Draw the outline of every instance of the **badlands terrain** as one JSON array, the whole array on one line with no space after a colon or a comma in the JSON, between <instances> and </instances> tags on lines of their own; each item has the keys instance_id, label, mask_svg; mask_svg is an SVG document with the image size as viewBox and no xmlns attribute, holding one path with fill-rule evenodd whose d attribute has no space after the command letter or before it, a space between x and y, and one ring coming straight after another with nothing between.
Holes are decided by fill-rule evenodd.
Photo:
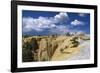
<instances>
[{"instance_id":1,"label":"badlands terrain","mask_svg":"<svg viewBox=\"0 0 100 73\"><path fill-rule=\"evenodd\" d=\"M47 61L55 61L70 60L76 60L85 59L89 59L90 55L90 37L86 34L81 34L77 35L58 35L42 36L37 36L23 37L22 40L23 38L22 42L23 46L22 44L22 58L23 62L32 62Z\"/></svg>"}]
</instances>

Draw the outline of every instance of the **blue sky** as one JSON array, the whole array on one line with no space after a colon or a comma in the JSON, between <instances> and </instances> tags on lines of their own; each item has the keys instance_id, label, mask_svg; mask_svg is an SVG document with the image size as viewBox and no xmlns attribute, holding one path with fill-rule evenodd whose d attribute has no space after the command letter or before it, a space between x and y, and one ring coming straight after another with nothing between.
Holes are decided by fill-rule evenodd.
<instances>
[{"instance_id":1,"label":"blue sky","mask_svg":"<svg viewBox=\"0 0 100 73\"><path fill-rule=\"evenodd\" d=\"M40 11L35 11L23 10L22 13L22 31L23 35L43 35L58 34L66 34L68 32L81 32L89 34L90 32L90 14L88 13L82 13L66 12L56 12Z\"/></svg>"}]
</instances>

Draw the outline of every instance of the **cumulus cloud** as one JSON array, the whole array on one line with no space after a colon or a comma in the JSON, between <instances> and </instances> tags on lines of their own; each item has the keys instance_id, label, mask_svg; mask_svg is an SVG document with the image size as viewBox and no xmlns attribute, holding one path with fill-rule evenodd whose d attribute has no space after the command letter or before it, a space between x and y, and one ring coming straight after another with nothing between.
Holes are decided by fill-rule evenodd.
<instances>
[{"instance_id":1,"label":"cumulus cloud","mask_svg":"<svg viewBox=\"0 0 100 73\"><path fill-rule=\"evenodd\" d=\"M23 32L28 32L34 30L39 32L44 30L45 29L50 29L56 27L57 29L57 25L56 24L61 22L65 20L68 21L66 20L68 17L67 13L62 13L62 12L58 14L53 17L46 17L40 16L37 18L27 17L23 17L23 22L22 20L23 26Z\"/></svg>"},{"instance_id":2,"label":"cumulus cloud","mask_svg":"<svg viewBox=\"0 0 100 73\"><path fill-rule=\"evenodd\" d=\"M65 20L67 17L68 19L68 17L67 13L59 13L59 14L54 16L54 21L59 22Z\"/></svg>"},{"instance_id":3,"label":"cumulus cloud","mask_svg":"<svg viewBox=\"0 0 100 73\"><path fill-rule=\"evenodd\" d=\"M34 29L34 30L39 31L43 30L40 28L38 28L40 24L37 23L40 23L36 21L38 20L31 18L33 17L29 17L25 18L24 16L23 21L23 30L24 32L28 32ZM37 24L38 24L38 25L37 26Z\"/></svg>"},{"instance_id":4,"label":"cumulus cloud","mask_svg":"<svg viewBox=\"0 0 100 73\"><path fill-rule=\"evenodd\" d=\"M70 23L72 24L70 25L76 26L80 25L84 25L84 22L80 21L76 19Z\"/></svg>"}]
</instances>

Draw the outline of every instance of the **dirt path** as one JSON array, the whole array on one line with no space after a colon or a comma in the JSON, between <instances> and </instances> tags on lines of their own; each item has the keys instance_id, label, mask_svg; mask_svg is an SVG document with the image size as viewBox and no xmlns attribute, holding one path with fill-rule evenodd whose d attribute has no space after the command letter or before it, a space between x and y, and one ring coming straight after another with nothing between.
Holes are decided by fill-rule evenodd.
<instances>
[{"instance_id":1,"label":"dirt path","mask_svg":"<svg viewBox=\"0 0 100 73\"><path fill-rule=\"evenodd\" d=\"M51 60L54 61L68 60L72 60L79 59L77 60L82 59L90 58L89 57L89 43L90 45L89 41L81 41L79 46L78 47L70 48L66 48L63 53L62 51L61 53L60 48L62 48L62 46L64 46L69 42L65 41L64 44L60 45L60 46L55 52Z\"/></svg>"},{"instance_id":2,"label":"dirt path","mask_svg":"<svg viewBox=\"0 0 100 73\"><path fill-rule=\"evenodd\" d=\"M89 59L90 57L90 41L86 41L82 42L81 46L85 46L84 47L80 48L80 52L77 54L76 54L70 58L68 59L71 60L76 60Z\"/></svg>"}]
</instances>

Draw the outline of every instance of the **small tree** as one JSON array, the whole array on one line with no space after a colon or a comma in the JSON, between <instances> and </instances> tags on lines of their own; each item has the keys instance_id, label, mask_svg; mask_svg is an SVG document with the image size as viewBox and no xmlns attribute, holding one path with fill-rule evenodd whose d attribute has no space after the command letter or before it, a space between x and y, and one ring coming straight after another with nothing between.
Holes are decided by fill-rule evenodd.
<instances>
[{"instance_id":1,"label":"small tree","mask_svg":"<svg viewBox=\"0 0 100 73\"><path fill-rule=\"evenodd\" d=\"M79 45L78 38L79 37L75 37L71 40L73 45L72 47L77 47Z\"/></svg>"},{"instance_id":2,"label":"small tree","mask_svg":"<svg viewBox=\"0 0 100 73\"><path fill-rule=\"evenodd\" d=\"M66 36L70 36L70 33L68 32L67 31Z\"/></svg>"}]
</instances>

